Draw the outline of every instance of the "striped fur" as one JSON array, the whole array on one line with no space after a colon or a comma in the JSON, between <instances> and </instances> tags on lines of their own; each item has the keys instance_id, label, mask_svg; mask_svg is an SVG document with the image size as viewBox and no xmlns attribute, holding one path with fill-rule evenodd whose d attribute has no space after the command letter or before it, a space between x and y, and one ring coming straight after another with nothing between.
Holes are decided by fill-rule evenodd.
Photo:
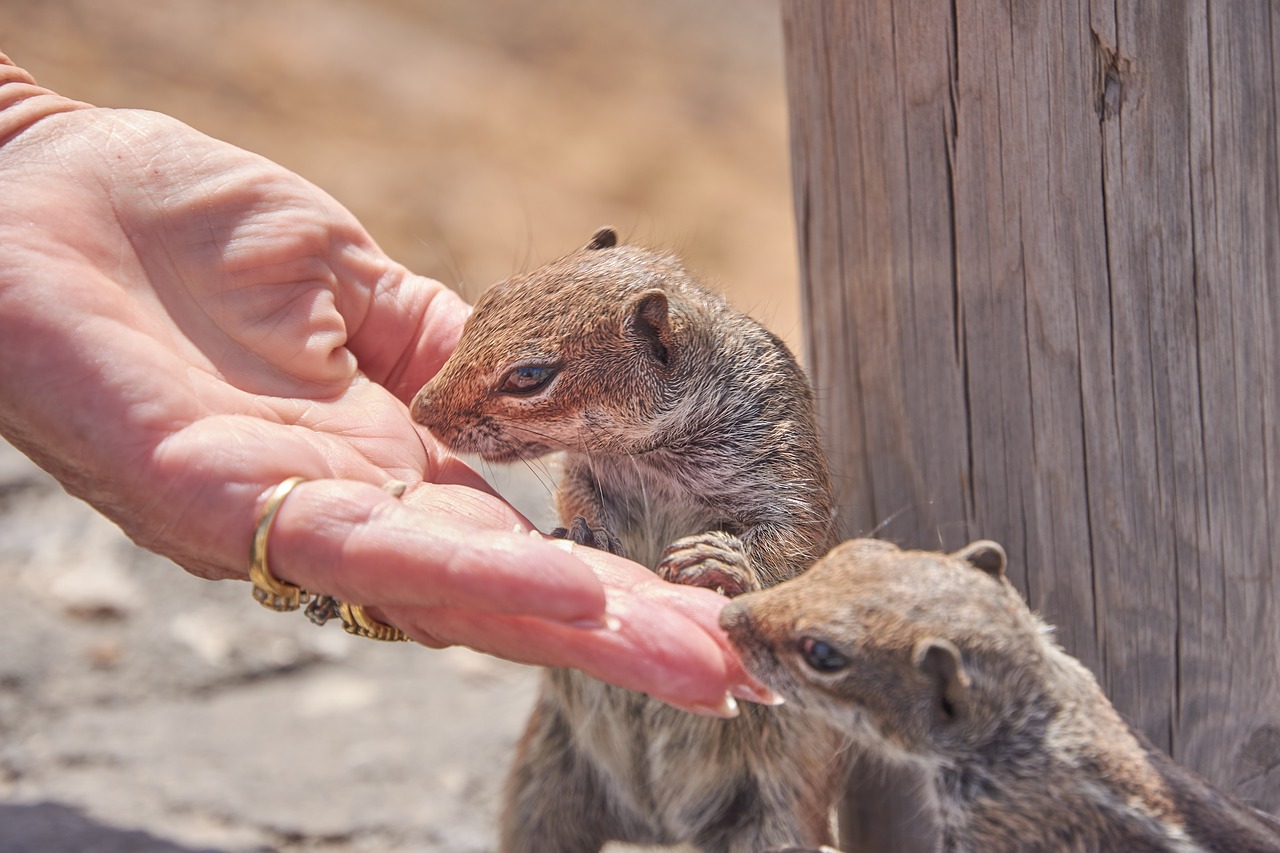
<instances>
[{"instance_id":1,"label":"striped fur","mask_svg":"<svg viewBox=\"0 0 1280 853\"><path fill-rule=\"evenodd\" d=\"M810 386L794 358L778 338L694 282L673 256L624 245L598 234L588 247L542 268L499 283L481 296L452 358L415 399L413 414L449 447L499 462L535 458L557 451L566 453L557 506L567 529L579 518L625 554L673 581L719 588L729 595L770 586L799 573L833 545L832 498L826 462L818 441ZM848 768L842 735L784 709L746 706L733 721L699 717L571 671L549 670L509 780L502 835L505 853L594 852L609 840L649 843L689 842L705 850L750 853L788 844L820 844L830 840L829 813ZM552 367L555 376L531 394L501 390L520 366Z\"/></svg>"}]
</instances>

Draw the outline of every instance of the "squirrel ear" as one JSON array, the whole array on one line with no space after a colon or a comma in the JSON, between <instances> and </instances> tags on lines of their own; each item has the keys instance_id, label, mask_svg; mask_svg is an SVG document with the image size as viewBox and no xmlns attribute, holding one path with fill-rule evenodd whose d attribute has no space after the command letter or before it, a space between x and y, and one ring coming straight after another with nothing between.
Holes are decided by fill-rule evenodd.
<instances>
[{"instance_id":1,"label":"squirrel ear","mask_svg":"<svg viewBox=\"0 0 1280 853\"><path fill-rule=\"evenodd\" d=\"M616 231L610 226L605 226L598 229L584 248L589 251L612 248L617 245L618 240Z\"/></svg>"},{"instance_id":2,"label":"squirrel ear","mask_svg":"<svg viewBox=\"0 0 1280 853\"><path fill-rule=\"evenodd\" d=\"M916 668L930 680L934 690L935 707L942 722L952 722L960 716L971 681L964 669L960 651L954 644L944 639L928 638L918 641L913 650L913 662Z\"/></svg>"},{"instance_id":3,"label":"squirrel ear","mask_svg":"<svg viewBox=\"0 0 1280 853\"><path fill-rule=\"evenodd\" d=\"M669 344L670 332L667 295L662 290L652 289L643 293L632 303L630 315L630 327L646 344L652 357L662 365L668 365L670 358Z\"/></svg>"},{"instance_id":4,"label":"squirrel ear","mask_svg":"<svg viewBox=\"0 0 1280 853\"><path fill-rule=\"evenodd\" d=\"M998 543L988 540L978 540L951 554L997 579L1004 578L1007 562L1007 558L1004 550Z\"/></svg>"}]
</instances>

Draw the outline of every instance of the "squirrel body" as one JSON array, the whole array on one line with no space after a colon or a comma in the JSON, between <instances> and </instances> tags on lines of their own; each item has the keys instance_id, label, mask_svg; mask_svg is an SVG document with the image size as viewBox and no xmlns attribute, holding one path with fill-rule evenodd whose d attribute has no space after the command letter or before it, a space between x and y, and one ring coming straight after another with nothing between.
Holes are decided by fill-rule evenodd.
<instances>
[{"instance_id":1,"label":"squirrel body","mask_svg":"<svg viewBox=\"0 0 1280 853\"><path fill-rule=\"evenodd\" d=\"M751 672L808 714L844 729L863 748L885 759L921 763L930 775L946 853L997 853L1067 851L1084 853L1179 852L1256 853L1280 851L1280 820L1238 802L1163 755L1122 720L1087 669L1053 642L1050 629L1033 614L1004 575L1005 554L995 542L976 542L953 554L900 550L876 539L842 543L801 578L731 601L720 619Z\"/></svg>"},{"instance_id":2,"label":"squirrel body","mask_svg":"<svg viewBox=\"0 0 1280 853\"><path fill-rule=\"evenodd\" d=\"M480 297L452 357L415 398L412 414L450 448L501 463L564 451L564 471L556 496L563 537L620 553L655 570L665 580L708 587L731 596L773 585L804 570L835 542L828 467L818 439L811 389L796 360L777 337L695 282L673 255L618 244L613 230L602 228L585 248L536 270L496 284ZM830 811L847 771L843 736L779 709L747 705L732 721L696 716L570 670L549 670L508 781L501 849L507 853L597 850L609 840L643 843L690 843L705 850L749 853L794 844L818 845L830 840Z\"/></svg>"}]
</instances>

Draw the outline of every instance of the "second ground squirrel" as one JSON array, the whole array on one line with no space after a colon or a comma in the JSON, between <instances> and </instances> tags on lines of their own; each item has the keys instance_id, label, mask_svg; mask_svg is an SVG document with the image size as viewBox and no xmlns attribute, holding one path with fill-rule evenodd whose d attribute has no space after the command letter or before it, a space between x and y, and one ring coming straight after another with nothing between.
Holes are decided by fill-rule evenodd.
<instances>
[{"instance_id":1,"label":"second ground squirrel","mask_svg":"<svg viewBox=\"0 0 1280 853\"><path fill-rule=\"evenodd\" d=\"M845 542L800 578L731 602L721 619L751 671L807 714L843 729L868 751L889 760L916 762L930 774L946 853L1275 853L1280 850L1280 821L1232 799L1155 749L1120 718L1088 670L1054 643L1046 625L1031 612L1005 576L1005 553L995 542L976 542L953 554L901 550L877 539Z\"/></svg>"}]
</instances>

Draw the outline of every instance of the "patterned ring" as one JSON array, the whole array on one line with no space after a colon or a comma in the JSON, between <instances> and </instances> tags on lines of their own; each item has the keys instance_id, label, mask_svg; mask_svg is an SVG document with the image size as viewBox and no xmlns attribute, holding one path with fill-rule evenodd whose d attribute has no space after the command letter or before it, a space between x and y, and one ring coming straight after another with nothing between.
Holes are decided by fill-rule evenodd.
<instances>
[{"instance_id":1,"label":"patterned ring","mask_svg":"<svg viewBox=\"0 0 1280 853\"><path fill-rule=\"evenodd\" d=\"M409 641L407 634L395 627L379 621L368 615L363 606L343 603L339 607L339 613L345 630L354 635L380 641L393 642Z\"/></svg>"}]
</instances>

